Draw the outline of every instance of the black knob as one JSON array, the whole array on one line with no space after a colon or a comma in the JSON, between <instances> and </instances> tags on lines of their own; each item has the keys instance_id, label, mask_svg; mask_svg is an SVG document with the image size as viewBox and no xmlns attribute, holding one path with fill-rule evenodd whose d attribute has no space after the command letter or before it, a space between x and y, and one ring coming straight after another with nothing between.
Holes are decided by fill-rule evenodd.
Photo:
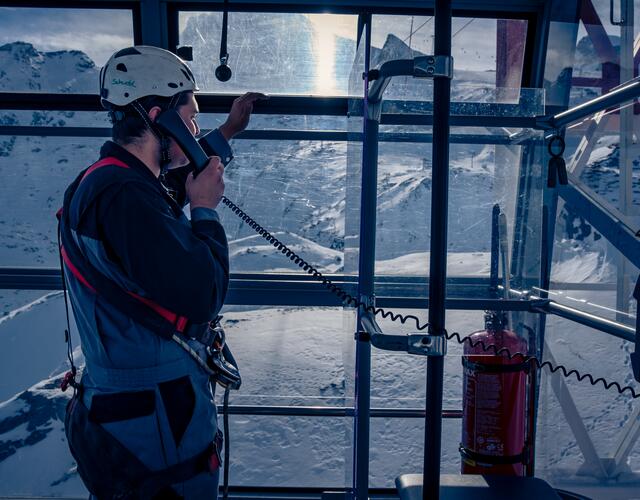
<instances>
[{"instance_id":1,"label":"black knob","mask_svg":"<svg viewBox=\"0 0 640 500\"><path fill-rule=\"evenodd\" d=\"M231 78L232 74L232 72L230 68L225 64L221 64L221 65L217 67L215 71L215 75L218 80L222 82L226 82L227 81Z\"/></svg>"}]
</instances>

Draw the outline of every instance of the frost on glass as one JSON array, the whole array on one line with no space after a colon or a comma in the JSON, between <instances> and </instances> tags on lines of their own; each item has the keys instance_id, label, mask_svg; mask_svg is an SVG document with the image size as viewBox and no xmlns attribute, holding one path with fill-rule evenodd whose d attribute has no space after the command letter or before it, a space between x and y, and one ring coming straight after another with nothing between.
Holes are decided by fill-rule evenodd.
<instances>
[{"instance_id":1,"label":"frost on glass","mask_svg":"<svg viewBox=\"0 0 640 500\"><path fill-rule=\"evenodd\" d=\"M227 46L232 77L228 82L222 83L215 78L215 70L219 63L222 20L222 12L180 12L180 44L193 46L194 59L191 65L200 88L208 92L240 93L246 91L258 91L268 93L314 95L347 95L348 79L355 51L357 16L338 15L244 12L230 12L228 19L228 35Z\"/></svg>"},{"instance_id":2,"label":"frost on glass","mask_svg":"<svg viewBox=\"0 0 640 500\"><path fill-rule=\"evenodd\" d=\"M127 10L0 7L0 91L26 92L98 93L98 79L99 69L116 50L133 45L133 27L132 12Z\"/></svg>"}]
</instances>

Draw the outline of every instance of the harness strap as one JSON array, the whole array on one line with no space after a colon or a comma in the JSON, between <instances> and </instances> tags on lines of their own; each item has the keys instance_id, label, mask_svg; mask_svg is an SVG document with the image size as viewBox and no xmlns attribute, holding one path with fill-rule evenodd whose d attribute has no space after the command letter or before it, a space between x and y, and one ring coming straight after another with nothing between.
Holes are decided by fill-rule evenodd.
<instances>
[{"instance_id":1,"label":"harness strap","mask_svg":"<svg viewBox=\"0 0 640 500\"><path fill-rule=\"evenodd\" d=\"M92 381L99 386L104 386L115 387L119 389L127 389L148 387L175 379L185 375L193 374L195 370L199 370L190 358L181 358L171 362L159 365L141 368L131 368L127 369L119 368L107 368L99 366L93 363L87 365L85 369Z\"/></svg>"},{"instance_id":2,"label":"harness strap","mask_svg":"<svg viewBox=\"0 0 640 500\"><path fill-rule=\"evenodd\" d=\"M521 463L526 464L528 463L529 455L526 445L522 452L516 455L504 456L490 455L476 452L467 448L460 444L459 449L461 456L464 461L473 465L505 465Z\"/></svg>"},{"instance_id":3,"label":"harness strap","mask_svg":"<svg viewBox=\"0 0 640 500\"><path fill-rule=\"evenodd\" d=\"M136 488L139 498L151 498L159 491L172 484L184 482L203 472L215 472L220 466L219 450L215 441L202 452L191 458L162 470L153 472Z\"/></svg>"},{"instance_id":4,"label":"harness strap","mask_svg":"<svg viewBox=\"0 0 640 500\"><path fill-rule=\"evenodd\" d=\"M170 340L176 331L184 334L191 338L202 340L207 346L209 323L194 323L186 317L173 312L148 298L124 289L95 269L80 250L75 240L70 234L70 229L67 224L62 224L63 230L63 242L60 249L65 264L75 278L93 293L103 296L116 307L162 337ZM84 181L89 174L102 167L114 165L123 168L129 168L125 163L114 157L106 157L89 167L79 180L78 185ZM65 214L61 208L56 215L61 219L65 218Z\"/></svg>"}]
</instances>

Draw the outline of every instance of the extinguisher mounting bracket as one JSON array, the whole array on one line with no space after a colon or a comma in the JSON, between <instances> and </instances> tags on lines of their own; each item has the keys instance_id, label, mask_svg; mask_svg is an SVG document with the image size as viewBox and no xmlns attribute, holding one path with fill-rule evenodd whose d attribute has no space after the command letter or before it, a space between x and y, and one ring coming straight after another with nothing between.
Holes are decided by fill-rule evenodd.
<instances>
[{"instance_id":1,"label":"extinguisher mounting bracket","mask_svg":"<svg viewBox=\"0 0 640 500\"><path fill-rule=\"evenodd\" d=\"M426 356L444 356L447 352L447 338L443 335L411 334L408 337L408 353L410 354Z\"/></svg>"},{"instance_id":2,"label":"extinguisher mounting bracket","mask_svg":"<svg viewBox=\"0 0 640 500\"><path fill-rule=\"evenodd\" d=\"M403 335L394 335L384 334L377 323L374 316L371 312L365 312L360 319L361 327L355 334L355 339L359 341L370 342L372 346L382 350L401 352L406 352L410 354L426 356L442 356L446 355L447 349L447 339L445 335L433 335L426 333L422 333Z\"/></svg>"}]
</instances>

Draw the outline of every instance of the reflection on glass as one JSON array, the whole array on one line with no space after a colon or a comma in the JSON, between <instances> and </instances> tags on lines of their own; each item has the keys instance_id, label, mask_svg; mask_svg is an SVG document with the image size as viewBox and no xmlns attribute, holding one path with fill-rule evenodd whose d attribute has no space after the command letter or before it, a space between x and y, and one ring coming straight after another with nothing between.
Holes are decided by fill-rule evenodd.
<instances>
[{"instance_id":1,"label":"reflection on glass","mask_svg":"<svg viewBox=\"0 0 640 500\"><path fill-rule=\"evenodd\" d=\"M607 0L582 0L578 9L568 4L555 6L552 12L552 17L545 69L545 86L549 92L549 105L566 105L566 97L569 96L569 106L574 106L607 92L621 83L627 81L637 75L637 48L635 42L639 30L637 21L640 15L640 4L636 2L611 2Z\"/></svg>"},{"instance_id":2,"label":"reflection on glass","mask_svg":"<svg viewBox=\"0 0 640 500\"><path fill-rule=\"evenodd\" d=\"M269 93L316 95L346 95L348 91L348 77L354 59L357 17L352 15L302 14L284 14L251 12L229 12L227 45L232 78L223 84L215 78L214 73L219 61L222 12L180 12L180 44L194 46L194 60L191 65L201 90L238 93L246 91L258 91Z\"/></svg>"},{"instance_id":3,"label":"reflection on glass","mask_svg":"<svg viewBox=\"0 0 640 500\"><path fill-rule=\"evenodd\" d=\"M99 67L104 64L114 51L133 44L133 29L132 12L127 10L0 7L0 91L62 92L69 93L97 93Z\"/></svg>"},{"instance_id":4,"label":"reflection on glass","mask_svg":"<svg viewBox=\"0 0 640 500\"><path fill-rule=\"evenodd\" d=\"M452 29L452 54L454 61L454 78L452 84L452 99L473 101L478 88L504 87L516 89L520 87L523 67L527 22L523 20L513 20L470 18L454 18ZM374 15L373 19L372 42L372 66L376 67L389 60L415 57L423 55L433 54L433 38L434 34L433 17L384 15ZM387 92L390 95L403 94L402 86L410 84L412 78L404 77L393 80Z\"/></svg>"},{"instance_id":5,"label":"reflection on glass","mask_svg":"<svg viewBox=\"0 0 640 500\"><path fill-rule=\"evenodd\" d=\"M275 236L323 272L342 272L343 267L345 182L347 142L275 141L244 140L236 142L234 160L225 171L226 195ZM219 211L230 243L232 272L262 272L299 271L299 267L279 252L228 209L222 207Z\"/></svg>"},{"instance_id":6,"label":"reflection on glass","mask_svg":"<svg viewBox=\"0 0 640 500\"><path fill-rule=\"evenodd\" d=\"M448 230L448 276L485 276L489 274L490 265L492 208L497 203L507 215L510 236L513 237L519 181L519 175L528 175L521 165L523 149L535 147L540 138L536 133L522 145L492 144L472 143L471 135L462 133L458 142L450 145L449 215ZM379 149L378 202L376 253L376 274L428 276L431 223L432 143L404 143L380 142ZM525 168L530 169L532 189L521 201L531 203L531 218L527 225L529 234L540 230L539 208L541 189L539 178L540 164ZM451 129L456 136L466 129ZM529 257L539 260L539 255L532 251ZM526 267L536 267L531 260Z\"/></svg>"}]
</instances>

